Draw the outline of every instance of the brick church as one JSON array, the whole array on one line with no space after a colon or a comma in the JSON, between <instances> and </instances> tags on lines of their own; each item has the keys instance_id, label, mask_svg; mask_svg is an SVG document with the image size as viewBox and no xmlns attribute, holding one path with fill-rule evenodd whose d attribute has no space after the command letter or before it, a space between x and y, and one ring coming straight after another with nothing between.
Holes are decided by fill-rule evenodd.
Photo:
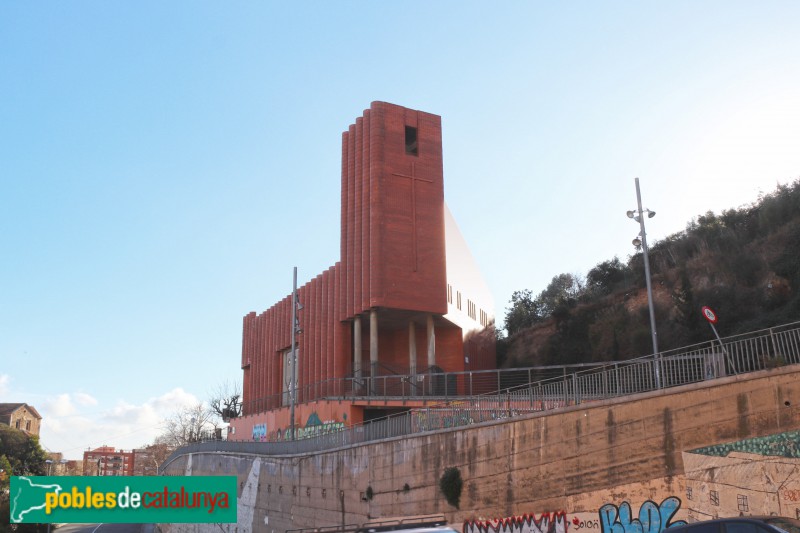
<instances>
[{"instance_id":1,"label":"brick church","mask_svg":"<svg viewBox=\"0 0 800 533\"><path fill-rule=\"evenodd\" d=\"M470 389L471 374L496 368L493 299L444 201L441 117L383 102L374 102L342 135L341 197L341 236L339 261L297 290L296 321L292 328L292 296L288 296L260 314L252 312L244 317L241 367L244 375L242 416L231 421L230 440L281 440L287 437L293 410L297 436L344 427L409 409L420 408L457 396L482 392ZM296 363L292 365L291 334L295 331ZM295 402L290 397L293 367L296 378Z\"/></svg>"}]
</instances>

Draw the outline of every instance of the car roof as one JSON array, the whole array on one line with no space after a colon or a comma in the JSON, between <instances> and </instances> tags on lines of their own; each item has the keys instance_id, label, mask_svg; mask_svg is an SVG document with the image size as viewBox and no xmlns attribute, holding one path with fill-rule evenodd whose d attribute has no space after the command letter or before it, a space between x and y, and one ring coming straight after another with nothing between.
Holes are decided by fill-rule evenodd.
<instances>
[{"instance_id":1,"label":"car roof","mask_svg":"<svg viewBox=\"0 0 800 533\"><path fill-rule=\"evenodd\" d=\"M786 530L780 525L790 525L794 527L790 533L800 532L800 520L788 517L773 515L766 515L760 516L740 516L720 518L705 520L674 526L669 528L670 533L674 532L677 533L682 530L687 529L692 529L705 524L721 524L735 522L743 522L765 524Z\"/></svg>"}]
</instances>

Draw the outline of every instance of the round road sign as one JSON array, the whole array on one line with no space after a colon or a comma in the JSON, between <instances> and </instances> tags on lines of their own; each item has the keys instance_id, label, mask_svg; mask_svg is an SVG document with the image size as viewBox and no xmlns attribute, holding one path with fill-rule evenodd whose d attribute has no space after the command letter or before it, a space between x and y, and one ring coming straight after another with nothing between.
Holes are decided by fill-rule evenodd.
<instances>
[{"instance_id":1,"label":"round road sign","mask_svg":"<svg viewBox=\"0 0 800 533\"><path fill-rule=\"evenodd\" d=\"M715 312L709 307L707 306L703 306L702 308L702 312L704 316L710 323L715 324L717 321L717 316Z\"/></svg>"}]
</instances>

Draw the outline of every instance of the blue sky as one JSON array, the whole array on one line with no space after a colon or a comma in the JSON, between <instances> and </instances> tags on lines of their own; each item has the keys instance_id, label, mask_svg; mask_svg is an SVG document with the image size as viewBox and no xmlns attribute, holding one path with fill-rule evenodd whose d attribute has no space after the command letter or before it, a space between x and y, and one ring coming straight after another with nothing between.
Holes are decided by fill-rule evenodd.
<instances>
[{"instance_id":1,"label":"blue sky","mask_svg":"<svg viewBox=\"0 0 800 533\"><path fill-rule=\"evenodd\" d=\"M0 10L0 402L30 402L45 416L41 442L48 448L78 458L85 449L106 444L127 449L153 440L161 418L179 405L204 400L223 382L240 382L241 322L246 312L263 310L291 291L292 267L297 265L301 284L338 260L341 132L376 99L440 114L443 122L446 200L494 294L500 320L513 290L542 291L553 276L565 272L584 274L602 260L628 257L637 228L624 214L635 205L634 177L640 177L644 204L659 213L647 223L651 241L681 230L692 217L753 202L759 194L800 177L800 5L795 2L505 2L491 5L484 2L73 2L2 2Z\"/></svg>"}]
</instances>

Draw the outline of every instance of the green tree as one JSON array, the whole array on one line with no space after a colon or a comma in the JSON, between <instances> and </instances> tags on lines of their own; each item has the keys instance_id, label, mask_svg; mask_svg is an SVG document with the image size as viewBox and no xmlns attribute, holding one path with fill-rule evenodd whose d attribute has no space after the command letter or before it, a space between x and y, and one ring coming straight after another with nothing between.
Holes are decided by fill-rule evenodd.
<instances>
[{"instance_id":1,"label":"green tree","mask_svg":"<svg viewBox=\"0 0 800 533\"><path fill-rule=\"evenodd\" d=\"M40 446L38 436L30 435L9 426L0 423L0 452L7 460L11 469L11 475L45 475L47 454Z\"/></svg>"},{"instance_id":2,"label":"green tree","mask_svg":"<svg viewBox=\"0 0 800 533\"><path fill-rule=\"evenodd\" d=\"M546 289L537 296L536 301L543 316L547 317L551 316L556 309L562 306L572 307L584 291L584 286L583 281L579 276L567 273L563 273L553 277Z\"/></svg>"},{"instance_id":3,"label":"green tree","mask_svg":"<svg viewBox=\"0 0 800 533\"><path fill-rule=\"evenodd\" d=\"M0 424L0 476L0 532L13 531L20 533L30 533L46 530L46 526L39 524L21 524L9 525L9 503L8 496L9 476L30 475L45 475L47 454L41 447L37 436L30 436L21 431L6 425Z\"/></svg>"},{"instance_id":4,"label":"green tree","mask_svg":"<svg viewBox=\"0 0 800 533\"><path fill-rule=\"evenodd\" d=\"M625 282L626 277L630 275L628 266L621 263L618 257L611 259L598 264L588 272L586 281L587 289L594 294L599 295L609 294L621 286Z\"/></svg>"},{"instance_id":5,"label":"green tree","mask_svg":"<svg viewBox=\"0 0 800 533\"><path fill-rule=\"evenodd\" d=\"M505 328L508 335L510 337L522 330L529 327L543 319L539 304L533 297L531 291L526 289L521 291L514 292L510 301L511 307L507 309L505 320Z\"/></svg>"}]
</instances>

